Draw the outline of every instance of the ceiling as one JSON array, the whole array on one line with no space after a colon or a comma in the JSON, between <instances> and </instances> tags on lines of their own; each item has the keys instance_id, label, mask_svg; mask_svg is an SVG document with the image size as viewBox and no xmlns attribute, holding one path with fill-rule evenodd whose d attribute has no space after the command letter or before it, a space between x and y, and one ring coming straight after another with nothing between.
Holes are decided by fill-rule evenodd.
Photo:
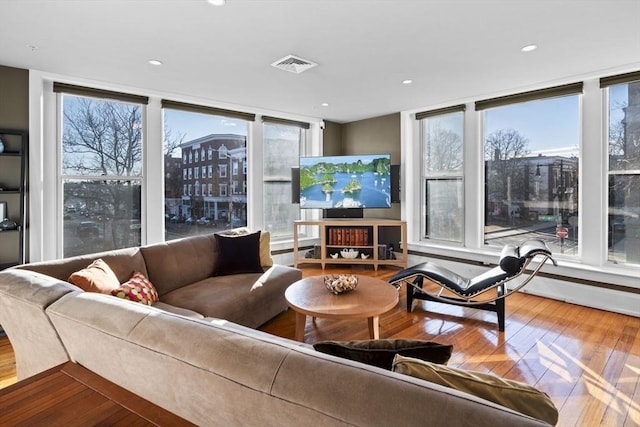
<instances>
[{"instance_id":1,"label":"ceiling","mask_svg":"<svg viewBox=\"0 0 640 427\"><path fill-rule=\"evenodd\" d=\"M280 112L346 122L419 108L436 107L597 76L640 69L640 0L228 0L225 6L217 7L200 0L0 0L0 64L48 72L111 86L138 88L141 94L172 95L213 105ZM298 75L269 66L290 53L320 64ZM538 49L524 54L519 48L533 43ZM159 59L164 65L150 66L148 59ZM413 84L401 84L404 79L413 79Z\"/></svg>"}]
</instances>

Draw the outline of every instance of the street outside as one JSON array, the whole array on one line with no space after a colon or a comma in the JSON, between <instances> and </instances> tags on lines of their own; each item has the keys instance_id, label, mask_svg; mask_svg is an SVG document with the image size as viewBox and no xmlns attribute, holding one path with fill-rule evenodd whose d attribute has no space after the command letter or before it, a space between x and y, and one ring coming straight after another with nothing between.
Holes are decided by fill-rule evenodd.
<instances>
[{"instance_id":1,"label":"street outside","mask_svg":"<svg viewBox=\"0 0 640 427\"><path fill-rule=\"evenodd\" d=\"M544 222L531 225L507 228L502 226L489 226L485 227L486 232L485 237L485 242L492 245L499 246L510 244L517 246L524 240L537 238L543 240L549 247L553 253L560 254L577 255L578 248L577 235L578 230L577 227L568 226L568 238L561 238L556 235L557 231L557 224L549 222Z\"/></svg>"}]
</instances>

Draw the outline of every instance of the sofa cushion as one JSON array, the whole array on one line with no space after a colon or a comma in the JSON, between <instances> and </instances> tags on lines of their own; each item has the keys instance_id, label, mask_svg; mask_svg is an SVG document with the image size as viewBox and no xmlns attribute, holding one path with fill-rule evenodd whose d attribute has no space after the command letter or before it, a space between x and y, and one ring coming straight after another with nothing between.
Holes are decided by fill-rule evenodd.
<instances>
[{"instance_id":1,"label":"sofa cushion","mask_svg":"<svg viewBox=\"0 0 640 427\"><path fill-rule=\"evenodd\" d=\"M254 233L232 237L219 234L215 235L219 253L217 265L215 272L216 275L226 275L244 273L261 273L263 270L260 261L260 231Z\"/></svg>"},{"instance_id":2,"label":"sofa cushion","mask_svg":"<svg viewBox=\"0 0 640 427\"><path fill-rule=\"evenodd\" d=\"M256 328L286 309L287 305L284 295L286 288L292 283L301 279L301 270L275 264L263 274L251 273L211 277L180 288L161 296L161 301L167 304L188 309L202 314L206 317L221 318L249 327Z\"/></svg>"},{"instance_id":3,"label":"sofa cushion","mask_svg":"<svg viewBox=\"0 0 640 427\"><path fill-rule=\"evenodd\" d=\"M139 271L148 276L145 261L138 247L127 248L82 255L72 257L26 264L14 267L17 268L33 271L53 277L64 281L68 281L69 276L73 273L84 268L97 259L101 259L108 265L118 278L119 284L125 282L130 278L134 271Z\"/></svg>"},{"instance_id":4,"label":"sofa cushion","mask_svg":"<svg viewBox=\"0 0 640 427\"><path fill-rule=\"evenodd\" d=\"M148 305L153 305L153 303L159 300L158 294L153 284L140 272L135 272L131 278L117 288L111 291L111 294L117 297Z\"/></svg>"},{"instance_id":5,"label":"sofa cushion","mask_svg":"<svg viewBox=\"0 0 640 427\"><path fill-rule=\"evenodd\" d=\"M120 282L114 272L105 261L100 258L94 261L86 267L71 274L67 281L79 287L85 291L103 293L108 294L120 286Z\"/></svg>"},{"instance_id":6,"label":"sofa cushion","mask_svg":"<svg viewBox=\"0 0 640 427\"><path fill-rule=\"evenodd\" d=\"M267 268L272 267L274 263L273 259L271 255L270 242L270 232L268 231L261 230L260 239L260 261L263 268ZM246 227L241 227L233 229L228 230L218 233L227 236L240 236L249 234L252 232Z\"/></svg>"},{"instance_id":7,"label":"sofa cushion","mask_svg":"<svg viewBox=\"0 0 640 427\"><path fill-rule=\"evenodd\" d=\"M556 424L558 420L558 411L548 395L525 383L504 379L491 374L458 369L398 355L393 360L393 371L399 373L423 379L427 381L468 393L512 409L519 412L544 421L552 425Z\"/></svg>"},{"instance_id":8,"label":"sofa cushion","mask_svg":"<svg viewBox=\"0 0 640 427\"><path fill-rule=\"evenodd\" d=\"M260 261L263 268L267 268L272 267L274 263L273 259L271 255L270 240L270 231L261 231L260 238Z\"/></svg>"},{"instance_id":9,"label":"sofa cushion","mask_svg":"<svg viewBox=\"0 0 640 427\"><path fill-rule=\"evenodd\" d=\"M421 340L395 339L379 339L375 340L339 341L323 341L313 344L315 350L328 354L391 370L394 356L399 354L432 362L444 364L448 361L451 355L453 346Z\"/></svg>"},{"instance_id":10,"label":"sofa cushion","mask_svg":"<svg viewBox=\"0 0 640 427\"><path fill-rule=\"evenodd\" d=\"M216 242L213 234L206 234L149 245L140 249L147 266L147 277L155 286L160 296L189 284L197 282L213 275L218 254Z\"/></svg>"}]
</instances>

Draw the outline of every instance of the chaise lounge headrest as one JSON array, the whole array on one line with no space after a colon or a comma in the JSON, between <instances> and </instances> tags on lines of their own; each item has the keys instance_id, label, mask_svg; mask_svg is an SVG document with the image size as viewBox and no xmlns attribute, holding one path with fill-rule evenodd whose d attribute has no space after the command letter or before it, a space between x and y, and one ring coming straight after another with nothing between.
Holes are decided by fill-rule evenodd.
<instances>
[{"instance_id":1,"label":"chaise lounge headrest","mask_svg":"<svg viewBox=\"0 0 640 427\"><path fill-rule=\"evenodd\" d=\"M539 239L529 239L521 243L519 247L509 244L505 245L501 252L499 263L501 269L510 276L518 274L524 266L528 259L532 258L539 254L544 255L551 256L551 252L545 242Z\"/></svg>"},{"instance_id":2,"label":"chaise lounge headrest","mask_svg":"<svg viewBox=\"0 0 640 427\"><path fill-rule=\"evenodd\" d=\"M539 239L529 239L521 243L519 249L519 256L523 259L531 258L539 254L551 256L551 252L545 242Z\"/></svg>"},{"instance_id":3,"label":"chaise lounge headrest","mask_svg":"<svg viewBox=\"0 0 640 427\"><path fill-rule=\"evenodd\" d=\"M521 269L524 264L524 259L520 258L519 254L518 247L508 244L503 247L501 253L499 263L500 268L506 273L510 276L517 274Z\"/></svg>"}]
</instances>

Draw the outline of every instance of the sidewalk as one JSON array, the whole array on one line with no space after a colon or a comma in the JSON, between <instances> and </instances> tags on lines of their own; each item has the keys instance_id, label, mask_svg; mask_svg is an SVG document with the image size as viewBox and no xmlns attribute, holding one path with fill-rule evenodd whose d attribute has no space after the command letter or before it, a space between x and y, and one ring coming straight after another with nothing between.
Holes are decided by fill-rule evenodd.
<instances>
[{"instance_id":1,"label":"sidewalk","mask_svg":"<svg viewBox=\"0 0 640 427\"><path fill-rule=\"evenodd\" d=\"M487 239L495 239L497 238L514 236L535 232L547 229L553 229L551 234L555 235L556 224L552 222L545 222L526 226L516 226L509 228L502 227L498 226L491 226L487 227L486 235Z\"/></svg>"}]
</instances>

